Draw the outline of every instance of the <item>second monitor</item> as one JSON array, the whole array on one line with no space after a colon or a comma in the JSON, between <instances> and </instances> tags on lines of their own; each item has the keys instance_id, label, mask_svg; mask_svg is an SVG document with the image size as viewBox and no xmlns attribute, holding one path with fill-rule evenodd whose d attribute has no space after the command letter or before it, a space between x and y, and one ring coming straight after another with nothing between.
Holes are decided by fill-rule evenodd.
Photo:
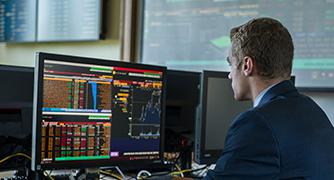
<instances>
[{"instance_id":1,"label":"second monitor","mask_svg":"<svg viewBox=\"0 0 334 180\"><path fill-rule=\"evenodd\" d=\"M201 89L200 104L197 110L195 142L195 160L201 164L213 164L220 157L223 150L227 132L232 121L241 113L252 107L252 101L236 101L234 98L234 93L231 86L231 81L228 77L229 72L207 71L203 71L201 82ZM291 76L291 83L294 84L295 77Z\"/></svg>"},{"instance_id":2,"label":"second monitor","mask_svg":"<svg viewBox=\"0 0 334 180\"><path fill-rule=\"evenodd\" d=\"M228 77L228 72L207 71L203 71L201 83L201 91L200 104L197 115L196 124L195 151L195 160L201 164L210 164L216 161L222 153L227 132L232 121L238 114L252 107L252 103L248 101L239 102L234 99L234 94L231 85L231 81Z\"/></svg>"},{"instance_id":3,"label":"second monitor","mask_svg":"<svg viewBox=\"0 0 334 180\"><path fill-rule=\"evenodd\" d=\"M181 150L187 146L192 149L192 143L194 140L194 136L196 108L199 102L199 93L200 77L201 73L197 72L182 71L176 70L167 70L167 84L166 107L166 118L165 125L166 129L165 148L166 151L176 151ZM186 142L187 140L187 144L183 144Z\"/></svg>"}]
</instances>

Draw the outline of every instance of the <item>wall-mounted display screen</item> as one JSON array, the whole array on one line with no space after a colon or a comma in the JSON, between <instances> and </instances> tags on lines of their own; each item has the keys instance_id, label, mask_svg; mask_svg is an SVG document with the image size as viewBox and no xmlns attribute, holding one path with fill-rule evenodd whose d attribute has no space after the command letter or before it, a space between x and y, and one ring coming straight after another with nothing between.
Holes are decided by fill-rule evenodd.
<instances>
[{"instance_id":1,"label":"wall-mounted display screen","mask_svg":"<svg viewBox=\"0 0 334 180\"><path fill-rule=\"evenodd\" d=\"M100 35L100 23L101 1L97 0L64 0L60 1L48 0L39 1L38 8L38 28L37 41L59 41L82 40L98 40Z\"/></svg>"},{"instance_id":2,"label":"wall-mounted display screen","mask_svg":"<svg viewBox=\"0 0 334 180\"><path fill-rule=\"evenodd\" d=\"M59 1L49 0L0 0L0 42L19 42L64 41L88 41L99 40L101 36L101 29L103 0L63 0Z\"/></svg>"},{"instance_id":3,"label":"wall-mounted display screen","mask_svg":"<svg viewBox=\"0 0 334 180\"><path fill-rule=\"evenodd\" d=\"M36 8L37 0L1 0L0 3L0 42L7 41L14 42L12 41L19 42L31 42L36 40Z\"/></svg>"},{"instance_id":4,"label":"wall-mounted display screen","mask_svg":"<svg viewBox=\"0 0 334 180\"><path fill-rule=\"evenodd\" d=\"M142 51L141 58L144 63L148 63L164 65L174 69L201 71L203 69L224 71L229 70L228 64L225 60L227 50L230 46L229 32L232 27L238 26L256 17L272 17L278 19L288 28L292 35L295 47L295 53L293 67L293 73L296 77L296 86L301 88L334 89L334 9L334 1L324 0L319 1L303 0L288 1L272 0L256 0L252 1L240 0L145 0L143 7L143 12Z\"/></svg>"}]
</instances>

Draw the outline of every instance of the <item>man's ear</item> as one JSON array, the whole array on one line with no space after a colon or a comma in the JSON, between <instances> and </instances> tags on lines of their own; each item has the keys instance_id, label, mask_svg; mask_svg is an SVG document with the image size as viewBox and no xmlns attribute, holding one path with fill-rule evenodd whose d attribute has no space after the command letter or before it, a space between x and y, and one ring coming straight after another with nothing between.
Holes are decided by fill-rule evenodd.
<instances>
[{"instance_id":1,"label":"man's ear","mask_svg":"<svg viewBox=\"0 0 334 180\"><path fill-rule=\"evenodd\" d=\"M247 76L251 76L255 70L255 65L254 61L251 57L247 56L246 55L243 59L243 63L242 67L244 75Z\"/></svg>"}]
</instances>

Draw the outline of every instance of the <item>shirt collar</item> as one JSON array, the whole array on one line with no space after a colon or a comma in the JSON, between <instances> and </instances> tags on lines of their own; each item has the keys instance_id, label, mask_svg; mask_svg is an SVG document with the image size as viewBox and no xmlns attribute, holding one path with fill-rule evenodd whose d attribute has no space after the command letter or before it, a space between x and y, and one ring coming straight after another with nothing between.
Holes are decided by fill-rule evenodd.
<instances>
[{"instance_id":1,"label":"shirt collar","mask_svg":"<svg viewBox=\"0 0 334 180\"><path fill-rule=\"evenodd\" d=\"M274 83L276 84L273 84L268 87L260 92L258 96L256 98L253 104L253 107L257 107L259 104L261 100L266 93L266 92L270 91L268 90L270 89L277 84L279 83Z\"/></svg>"}]
</instances>

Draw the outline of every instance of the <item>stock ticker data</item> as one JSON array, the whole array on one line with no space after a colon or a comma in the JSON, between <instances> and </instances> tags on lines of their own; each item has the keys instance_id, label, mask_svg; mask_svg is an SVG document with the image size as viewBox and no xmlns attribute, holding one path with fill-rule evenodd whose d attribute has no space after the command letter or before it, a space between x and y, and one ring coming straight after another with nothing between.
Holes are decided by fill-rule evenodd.
<instances>
[{"instance_id":1,"label":"stock ticker data","mask_svg":"<svg viewBox=\"0 0 334 180\"><path fill-rule=\"evenodd\" d=\"M41 164L47 164L67 161L88 160L126 160L149 159L159 159L162 82L162 72L158 71L143 69L108 66L101 66L79 63L45 60L43 80L42 129L41 156Z\"/></svg>"},{"instance_id":2,"label":"stock ticker data","mask_svg":"<svg viewBox=\"0 0 334 180\"><path fill-rule=\"evenodd\" d=\"M231 45L229 36L231 28L239 26L254 18L263 17L271 17L279 20L283 25L287 27L292 36L295 47L293 65L293 73L296 77L296 87L334 88L334 0L295 0L291 1L273 0L254 0L250 1L244 0L145 0L143 9L144 15L142 37L142 58L144 63L164 65L172 69L196 71L209 70L230 71L228 64L225 60L229 49Z\"/></svg>"}]
</instances>

